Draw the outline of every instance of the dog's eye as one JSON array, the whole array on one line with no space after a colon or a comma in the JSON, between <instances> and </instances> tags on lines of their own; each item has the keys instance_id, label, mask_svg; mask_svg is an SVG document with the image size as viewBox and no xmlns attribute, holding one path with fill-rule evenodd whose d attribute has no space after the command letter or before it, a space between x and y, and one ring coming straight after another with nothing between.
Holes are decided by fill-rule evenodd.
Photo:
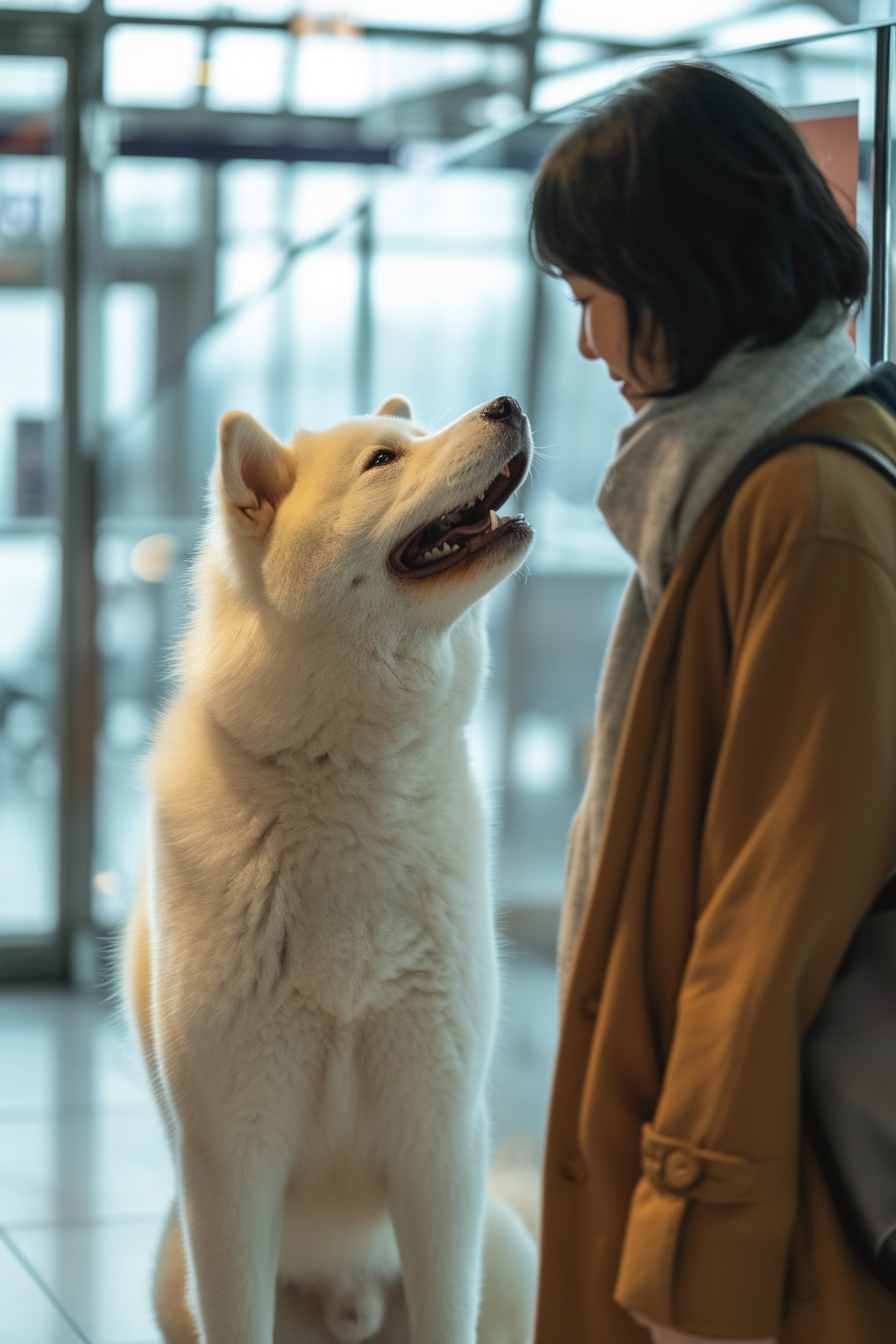
<instances>
[{"instance_id":1,"label":"dog's eye","mask_svg":"<svg viewBox=\"0 0 896 1344\"><path fill-rule=\"evenodd\" d=\"M397 456L396 452L383 448L376 451L366 465L365 470L378 466L383 465L395 460Z\"/></svg>"}]
</instances>

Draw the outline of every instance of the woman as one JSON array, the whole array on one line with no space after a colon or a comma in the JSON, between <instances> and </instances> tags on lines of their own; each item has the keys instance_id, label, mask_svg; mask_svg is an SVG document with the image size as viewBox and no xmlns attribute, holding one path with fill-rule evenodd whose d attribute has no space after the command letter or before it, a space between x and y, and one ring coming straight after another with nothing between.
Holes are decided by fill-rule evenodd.
<instances>
[{"instance_id":1,"label":"woman","mask_svg":"<svg viewBox=\"0 0 896 1344\"><path fill-rule=\"evenodd\" d=\"M896 422L877 401L851 393L867 374L846 329L867 288L867 254L790 124L740 84L712 68L683 64L653 71L576 126L550 151L533 194L532 240L540 264L565 280L582 309L579 351L605 363L638 414L622 433L598 500L610 527L636 561L607 654L598 699L595 750L583 804L573 826L561 939L562 1025L546 1152L542 1264L536 1344L698 1344L713 1339L785 1344L884 1344L896 1340L896 1300L862 1268L847 1245L800 1117L799 1046L857 925L896 859L896 492L863 463L810 441L773 458L749 476L724 514L723 485L750 448L786 432L849 434L896 459Z\"/></svg>"}]
</instances>

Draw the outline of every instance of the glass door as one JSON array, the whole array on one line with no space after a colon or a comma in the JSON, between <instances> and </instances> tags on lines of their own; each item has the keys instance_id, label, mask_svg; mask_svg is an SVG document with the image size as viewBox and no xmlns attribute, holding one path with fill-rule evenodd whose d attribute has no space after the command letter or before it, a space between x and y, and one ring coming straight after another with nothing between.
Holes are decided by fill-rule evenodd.
<instances>
[{"instance_id":1,"label":"glass door","mask_svg":"<svg viewBox=\"0 0 896 1344\"><path fill-rule=\"evenodd\" d=\"M63 57L4 54L0 46L0 856L0 969L7 975L57 974L62 962L59 889L60 845L59 657L62 568L64 269L66 178L64 139L67 62Z\"/></svg>"}]
</instances>

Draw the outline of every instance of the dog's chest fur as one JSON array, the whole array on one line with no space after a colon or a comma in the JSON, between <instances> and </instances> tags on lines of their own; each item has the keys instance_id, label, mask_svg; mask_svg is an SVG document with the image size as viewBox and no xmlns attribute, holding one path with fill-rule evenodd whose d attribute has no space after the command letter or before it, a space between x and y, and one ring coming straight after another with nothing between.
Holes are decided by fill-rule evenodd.
<instances>
[{"instance_id":1,"label":"dog's chest fur","mask_svg":"<svg viewBox=\"0 0 896 1344\"><path fill-rule=\"evenodd\" d=\"M154 766L158 828L166 865L177 877L178 907L169 911L183 934L186 921L198 976L214 976L232 998L234 991L323 1015L345 1026L421 992L456 997L460 964L479 935L485 956L489 952L488 907L484 892L484 828L461 731L432 734L385 759L346 769L330 760L283 753L273 760L248 757L201 707L185 699L173 707L159 737ZM169 748L177 769L166 770Z\"/></svg>"}]
</instances>

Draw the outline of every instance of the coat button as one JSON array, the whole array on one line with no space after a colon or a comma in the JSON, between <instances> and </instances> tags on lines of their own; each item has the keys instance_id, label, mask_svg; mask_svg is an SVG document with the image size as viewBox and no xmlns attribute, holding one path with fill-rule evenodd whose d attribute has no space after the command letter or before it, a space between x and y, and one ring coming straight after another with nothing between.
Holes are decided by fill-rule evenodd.
<instances>
[{"instance_id":1,"label":"coat button","mask_svg":"<svg viewBox=\"0 0 896 1344\"><path fill-rule=\"evenodd\" d=\"M598 1012L601 997L599 992L594 992L582 999L580 1003L580 1012L583 1017L588 1020L595 1020Z\"/></svg>"},{"instance_id":2,"label":"coat button","mask_svg":"<svg viewBox=\"0 0 896 1344\"><path fill-rule=\"evenodd\" d=\"M702 1173L702 1163L698 1158L686 1150L682 1149L672 1149L667 1153L663 1162L663 1178L666 1185L675 1191L683 1191L693 1186L698 1180Z\"/></svg>"},{"instance_id":3,"label":"coat button","mask_svg":"<svg viewBox=\"0 0 896 1344\"><path fill-rule=\"evenodd\" d=\"M586 1170L584 1162L580 1155L576 1153L570 1153L560 1162L559 1173L564 1180L572 1184L582 1184L586 1177Z\"/></svg>"}]
</instances>

